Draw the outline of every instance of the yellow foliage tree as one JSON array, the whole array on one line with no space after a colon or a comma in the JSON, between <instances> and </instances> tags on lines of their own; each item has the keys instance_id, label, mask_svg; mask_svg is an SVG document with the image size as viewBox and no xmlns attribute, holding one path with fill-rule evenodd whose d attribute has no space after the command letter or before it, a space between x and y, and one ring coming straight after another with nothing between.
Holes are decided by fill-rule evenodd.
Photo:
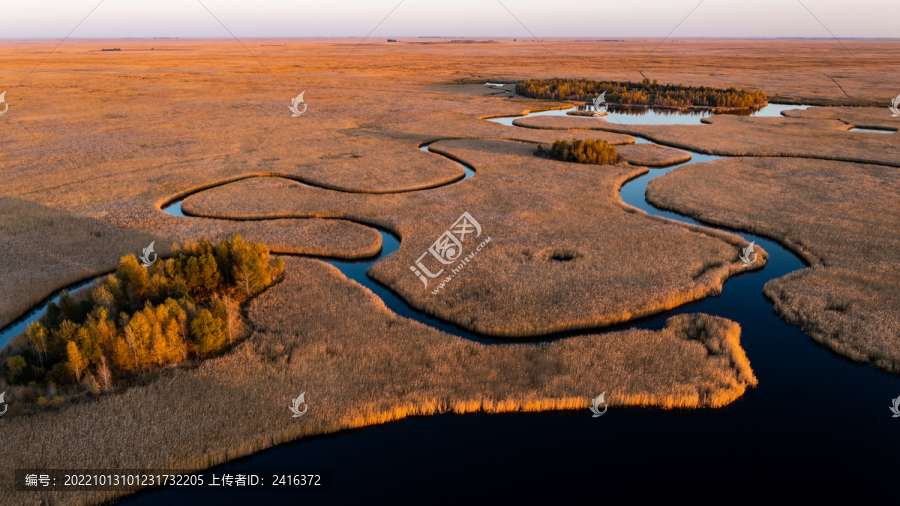
<instances>
[{"instance_id":1,"label":"yellow foliage tree","mask_svg":"<svg viewBox=\"0 0 900 506\"><path fill-rule=\"evenodd\" d=\"M84 371L87 365L75 342L70 341L67 345L67 349L68 361L72 370L76 376L76 380L80 381L81 375Z\"/></svg>"}]
</instances>

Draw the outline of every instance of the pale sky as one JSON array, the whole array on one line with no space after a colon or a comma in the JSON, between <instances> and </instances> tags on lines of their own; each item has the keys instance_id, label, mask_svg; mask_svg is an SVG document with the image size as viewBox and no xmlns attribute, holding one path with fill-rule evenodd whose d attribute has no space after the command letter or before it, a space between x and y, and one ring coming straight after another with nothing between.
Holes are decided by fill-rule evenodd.
<instances>
[{"instance_id":1,"label":"pale sky","mask_svg":"<svg viewBox=\"0 0 900 506\"><path fill-rule=\"evenodd\" d=\"M229 33L215 20L214 15L237 37L322 37L365 36L387 15L387 19L372 33L372 38L429 36L508 37L530 38L528 30L538 37L612 38L619 37L665 37L693 8L698 7L670 36L677 37L830 37L829 30L838 37L900 37L900 3L894 0L800 0L741 0L635 0L501 0L510 13L496 0L295 0L0 0L0 38L63 38L96 7L93 13L70 35L74 38L173 37L230 37Z\"/></svg>"}]
</instances>

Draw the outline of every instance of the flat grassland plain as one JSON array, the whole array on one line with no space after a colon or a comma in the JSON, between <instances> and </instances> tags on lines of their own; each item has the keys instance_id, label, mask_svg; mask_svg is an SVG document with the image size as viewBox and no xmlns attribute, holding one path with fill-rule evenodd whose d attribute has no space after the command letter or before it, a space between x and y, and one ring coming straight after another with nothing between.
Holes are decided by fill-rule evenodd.
<instances>
[{"instance_id":1,"label":"flat grassland plain","mask_svg":"<svg viewBox=\"0 0 900 506\"><path fill-rule=\"evenodd\" d=\"M245 50L234 40L68 40L40 64L55 43L47 41L4 41L0 61L10 109L1 119L0 325L8 324L51 292L112 269L121 257L155 240L159 246L239 233L278 252L362 259L380 250L380 235L366 223L393 231L403 239L399 252L375 265L371 275L394 290L414 308L484 334L514 338L614 324L716 294L727 277L741 270L739 239L649 217L620 203L618 187L648 170L637 165L680 154L632 145L634 134L708 153L821 158L834 186L862 184L878 189L879 211L890 211L889 194L896 189L897 135L845 133L852 123L892 128L871 109L799 115L795 118L715 117L704 127L620 127L588 134L623 147L624 163L603 167L579 166L530 156L534 144L586 136L584 118L528 118L516 129L483 120L562 105L515 97L482 84L545 77L641 80L640 72L663 83L762 89L775 102L865 106L886 105L899 73L895 42L845 41L866 69L834 41L670 40L651 53L658 39L599 42L498 40L490 44L388 43L380 40L253 40ZM730 403L757 381L739 342L739 324L704 315L679 315L660 331L625 331L535 343L484 344L452 336L391 313L374 295L318 260L288 260L285 279L247 305L249 336L228 354L191 368L173 368L151 383L35 415L4 418L0 464L0 505L36 500L10 490L15 468L175 468L211 466L292 439L439 411L525 411L584 408L597 391L608 390L610 406L715 407ZM873 258L885 280L870 294L854 269L840 270L849 293L816 295L834 287L827 269L806 280L777 282L767 289L779 313L840 353L895 371L898 357L896 263ZM816 160L786 166L810 193L799 231L774 212L789 179L768 188L757 178L752 201L768 201L767 227L733 219L753 214L692 196L700 187L735 194L741 190L716 184L699 164L659 179L651 187L658 203L726 225L763 231L808 247L810 264L850 262L861 251L821 246L848 240L848 225L817 229L816 186L808 182ZM407 267L465 210L481 222L493 240L471 268L437 297L424 290ZM327 397L299 426L285 414L292 395L315 387ZM114 497L114 493L42 494L41 499L62 504L84 504ZM159 209L173 199L215 186L184 201L191 218L172 217ZM464 171L449 159L417 148L434 141L433 149L474 166L476 177L457 184ZM876 311L885 326L878 337L858 337L874 327L848 321ZM287 105L302 91L309 109L293 119ZM716 169L737 176L751 163L735 159ZM779 163L757 162L761 173L773 178ZM895 214L878 226L895 231ZM866 214L865 206L847 206L847 213Z\"/></svg>"}]
</instances>

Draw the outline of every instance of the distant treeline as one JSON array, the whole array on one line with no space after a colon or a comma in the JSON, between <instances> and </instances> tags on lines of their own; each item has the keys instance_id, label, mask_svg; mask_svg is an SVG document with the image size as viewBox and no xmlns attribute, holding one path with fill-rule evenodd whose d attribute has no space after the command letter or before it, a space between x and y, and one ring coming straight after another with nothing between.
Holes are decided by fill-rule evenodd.
<instances>
[{"instance_id":1,"label":"distant treeline","mask_svg":"<svg viewBox=\"0 0 900 506\"><path fill-rule=\"evenodd\" d=\"M680 85L661 85L655 80L645 79L641 82L595 81L587 79L567 79L555 78L529 80L516 84L516 93L527 97L554 100L592 100L604 92L606 102L614 104L671 107L703 106L721 108L741 108L758 107L768 103L765 92L741 90L734 88L691 87Z\"/></svg>"},{"instance_id":2,"label":"distant treeline","mask_svg":"<svg viewBox=\"0 0 900 506\"><path fill-rule=\"evenodd\" d=\"M549 151L545 151L543 146L538 145L537 152L540 155L545 155L557 160L580 163L591 164L614 164L618 161L618 157L615 147L602 140L598 139L574 140L570 142L556 139Z\"/></svg>"},{"instance_id":3,"label":"distant treeline","mask_svg":"<svg viewBox=\"0 0 900 506\"><path fill-rule=\"evenodd\" d=\"M246 243L236 234L231 241L224 240L216 247L205 241L183 246L173 245L174 256L146 268L132 255L123 257L115 273L94 284L93 290L75 295L64 294L58 304L50 303L45 314L11 344L12 353L19 353L6 359L4 370L8 384L55 388L78 383L96 393L135 372L198 359L214 354L233 342L240 332L239 304L268 287L284 271L281 259L269 260L269 249L262 244ZM48 403L43 395L38 404Z\"/></svg>"}]
</instances>

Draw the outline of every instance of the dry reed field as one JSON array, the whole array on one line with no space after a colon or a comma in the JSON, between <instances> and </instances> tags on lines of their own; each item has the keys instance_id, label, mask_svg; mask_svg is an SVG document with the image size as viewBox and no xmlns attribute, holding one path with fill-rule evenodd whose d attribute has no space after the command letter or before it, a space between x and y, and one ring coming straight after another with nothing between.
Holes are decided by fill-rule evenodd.
<instances>
[{"instance_id":1,"label":"dry reed field","mask_svg":"<svg viewBox=\"0 0 900 506\"><path fill-rule=\"evenodd\" d=\"M240 222L206 219L176 220L160 212L160 220L173 223L162 236L142 231L115 226L107 222L13 197L0 196L0 252L4 275L0 277L0 327L7 325L54 292L71 284L95 277L113 269L121 257L128 254L138 254L152 241L156 241L155 250L159 255L167 255L173 242L184 243L201 237L216 241L239 233L252 242L266 242L275 253L285 253L333 256L339 258L360 258L375 255L381 248L381 239L376 231L355 223L339 220L280 220L272 222Z\"/></svg>"},{"instance_id":2,"label":"dry reed field","mask_svg":"<svg viewBox=\"0 0 900 506\"><path fill-rule=\"evenodd\" d=\"M540 116L514 120L514 124L535 129L571 130L592 131L581 135L593 135L594 130L610 131L642 136L665 145L687 149L706 154L725 156L797 157L879 164L900 167L900 136L877 133L848 131L853 125L837 119L810 119L795 117L760 117L718 115L701 119L704 125L623 125L594 118ZM890 112L884 107L880 114L889 119ZM867 124L866 120L861 120L860 124ZM871 110L870 114L875 114L877 110Z\"/></svg>"},{"instance_id":3,"label":"dry reed field","mask_svg":"<svg viewBox=\"0 0 900 506\"><path fill-rule=\"evenodd\" d=\"M817 107L804 110L787 110L784 115L788 117L812 119L837 120L849 125L860 128L867 128L882 129L887 132L892 131L896 132L900 129L895 118L890 115L886 115L884 108L852 107L837 107L821 108Z\"/></svg>"},{"instance_id":4,"label":"dry reed field","mask_svg":"<svg viewBox=\"0 0 900 506\"><path fill-rule=\"evenodd\" d=\"M420 192L389 195L349 194L311 188L280 178L259 178L225 185L187 198L182 207L193 215L235 219L337 217L381 225L402 237L401 249L373 266L370 275L402 296L412 307L480 333L497 336L522 337L615 324L665 310L719 292L726 278L745 269L737 258L745 243L736 236L693 230L623 206L617 192L624 181L647 171L627 165L596 166L547 160L534 156L535 145L502 141L454 140L436 142L430 149L466 162L475 168L476 176L458 184ZM408 268L465 211L484 228L477 241L492 240L438 295L432 293L439 279L425 287ZM463 247L464 253L474 253L474 246Z\"/></svg>"},{"instance_id":5,"label":"dry reed field","mask_svg":"<svg viewBox=\"0 0 900 506\"><path fill-rule=\"evenodd\" d=\"M703 220L775 238L803 256L811 267L768 282L764 290L780 315L822 344L842 355L894 372L900 372L900 266L896 257L900 244L900 210L897 206L900 193L900 170L891 167L812 160L735 158L688 166L651 181L646 197L655 205L687 214Z\"/></svg>"},{"instance_id":6,"label":"dry reed field","mask_svg":"<svg viewBox=\"0 0 900 506\"><path fill-rule=\"evenodd\" d=\"M17 505L27 501L66 505L88 504L111 498L116 493L18 493L9 489L15 468L79 468L86 462L97 468L203 468L301 437L441 412L508 412L587 408L591 399L604 391L611 410L629 406L676 408L718 407L728 404L757 382L739 342L740 328L735 322L700 314L672 317L662 331L633 330L575 337L550 343L486 345L449 335L389 312L378 298L330 266L315 260L287 259L285 280L251 302L247 316L254 333L226 356L204 362L194 369L169 368L157 381L84 404L64 405L59 411L40 416L3 419L3 441L17 441L0 453L0 505ZM305 390L310 411L300 420L289 417L290 399Z\"/></svg>"},{"instance_id":7,"label":"dry reed field","mask_svg":"<svg viewBox=\"0 0 900 506\"><path fill-rule=\"evenodd\" d=\"M618 147L617 150L620 160L627 162L633 165L652 167L658 167L671 165L688 161L691 159L691 154L681 150L653 144L634 144Z\"/></svg>"},{"instance_id":8,"label":"dry reed field","mask_svg":"<svg viewBox=\"0 0 900 506\"><path fill-rule=\"evenodd\" d=\"M117 227L101 220L79 215L11 196L0 196L0 256L3 264L0 277L0 327L4 327L55 291L82 280L94 277L112 270L120 257L130 253L138 253L152 241L160 241L160 237L149 233Z\"/></svg>"},{"instance_id":9,"label":"dry reed field","mask_svg":"<svg viewBox=\"0 0 900 506\"><path fill-rule=\"evenodd\" d=\"M780 315L837 352L900 372L897 276L897 169L900 165L900 136L846 131L852 126L892 127L883 117L898 72L895 42L846 40L857 62L836 41L810 40L544 41L540 43L499 39L493 44L389 44L382 40L252 40L253 56L234 40L133 40L68 40L49 56L55 40L0 41L0 64L9 110L0 120L0 325L4 325L57 289L115 268L120 258L155 241L161 255L175 242L218 240L239 233L249 242L265 242L273 252L352 258L372 257L382 246L376 225L401 237L400 249L374 265L368 273L415 309L484 334L516 338L623 323L720 293L724 280L745 270L737 256L746 243L736 236L649 216L620 202L620 187L649 169L689 159L679 147L705 153L816 158L741 158L687 166L649 185L654 202L704 219L773 236L807 257L814 267L770 282L765 288ZM500 412L582 409L602 391L612 409L635 405L650 408L716 408L732 403L758 382L740 345L739 323L698 313L671 317L662 331L630 330L562 338L546 343L479 343L450 335L390 312L376 296L319 260L288 258L284 278L245 307L248 336L228 353L190 367L169 367L140 385L30 415L0 418L0 505L33 503L79 505L109 500L115 493L27 495L10 490L15 468L204 468L306 436L444 412ZM697 126L623 126L597 118L539 117L517 120L518 129L484 120L565 106L506 93L518 80L567 76L569 67L595 80L640 80L640 73L660 82L766 91L770 101L869 108L817 108L778 118L716 116ZM409 269L464 211L476 219L491 242L436 296ZM616 145L623 163L598 167L534 157L536 145L589 137ZM289 415L290 400L306 390L310 411L300 422ZM303 91L308 112L293 119L287 106ZM160 208L182 196L187 217L170 216ZM670 146L634 145L637 134ZM473 166L477 174L468 180L454 159ZM764 266L768 255L760 249L756 269ZM502 89L484 86L485 81L509 83Z\"/></svg>"},{"instance_id":10,"label":"dry reed field","mask_svg":"<svg viewBox=\"0 0 900 506\"><path fill-rule=\"evenodd\" d=\"M3 41L0 66L9 78L6 99L11 109L0 122L3 137L0 193L181 242L201 239L210 225L196 220L188 224L159 212L158 205L183 192L239 177L275 173L334 187L370 191L406 190L458 177L459 168L446 159L417 152L416 145L442 138L511 138L549 144L561 133L510 129L478 118L516 114L561 104L513 97L479 83L559 76L571 67L594 79L636 79L635 66L650 79L688 85L763 89L771 100L855 105L880 103L894 91L872 82L872 76L846 57L846 51L834 41L682 40L667 42L645 57L658 43L656 39L598 42L548 39L540 43L501 39L495 44L396 44L375 40L354 49L358 40L290 40L262 40L252 50L258 61L232 40L69 40L44 60L55 43L41 40ZM888 83L896 61L891 41L846 41L865 66ZM12 278L37 277L34 297L57 290L77 275L57 275L54 267L42 263L27 267L41 274L25 274L4 255L0 265ZM291 244L292 251L327 251L352 256L335 233L312 244ZM286 105L303 90L310 109L302 118L290 118ZM117 259L110 254L101 270L112 270ZM603 138L614 144L631 142L629 137ZM371 251L369 241L354 251ZM123 51L101 52L111 44ZM548 67L547 48L556 56Z\"/></svg>"}]
</instances>

